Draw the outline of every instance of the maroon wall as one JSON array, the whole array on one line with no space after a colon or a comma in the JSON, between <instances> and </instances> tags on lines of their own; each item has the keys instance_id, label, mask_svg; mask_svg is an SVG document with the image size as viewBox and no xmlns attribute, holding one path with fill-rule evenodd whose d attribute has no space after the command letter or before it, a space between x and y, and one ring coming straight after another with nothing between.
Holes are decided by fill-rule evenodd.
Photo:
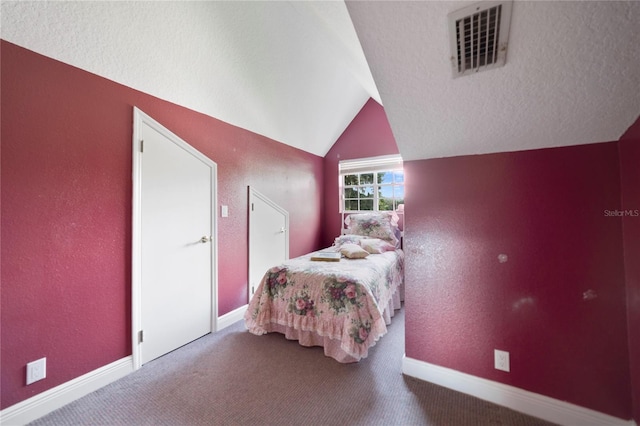
<instances>
[{"instance_id":1,"label":"maroon wall","mask_svg":"<svg viewBox=\"0 0 640 426\"><path fill-rule=\"evenodd\" d=\"M295 256L317 249L321 241L322 158L307 153L115 83L2 41L2 96L1 293L1 358L2 409L131 354L131 265L132 127L133 105L138 107L218 163L218 202L229 206L230 217L219 219L219 315L247 303L247 219L248 185L253 186L289 211L291 232L290 255ZM26 363L47 356L47 378L28 387L24 384Z\"/></svg>"},{"instance_id":2,"label":"maroon wall","mask_svg":"<svg viewBox=\"0 0 640 426\"><path fill-rule=\"evenodd\" d=\"M341 216L339 212L339 189L338 164L340 160L353 159L398 154L399 152L383 107L374 100L370 98L358 114L325 156L324 161L324 221L323 246L329 246L340 233L341 229Z\"/></svg>"},{"instance_id":3,"label":"maroon wall","mask_svg":"<svg viewBox=\"0 0 640 426\"><path fill-rule=\"evenodd\" d=\"M621 172L621 182L622 196L624 252L627 294L630 365L633 391L632 395L633 399L634 420L640 425L640 261L640 124L640 117L633 126L624 134L619 143L619 149Z\"/></svg>"},{"instance_id":4,"label":"maroon wall","mask_svg":"<svg viewBox=\"0 0 640 426\"><path fill-rule=\"evenodd\" d=\"M604 213L621 209L618 146L615 142L550 149L405 162L406 188L406 356L552 397L625 419L631 418L630 389L624 267L622 260L622 219ZM493 369L493 349L510 351L511 373ZM500 261L499 255L507 255L506 261Z\"/></svg>"}]
</instances>

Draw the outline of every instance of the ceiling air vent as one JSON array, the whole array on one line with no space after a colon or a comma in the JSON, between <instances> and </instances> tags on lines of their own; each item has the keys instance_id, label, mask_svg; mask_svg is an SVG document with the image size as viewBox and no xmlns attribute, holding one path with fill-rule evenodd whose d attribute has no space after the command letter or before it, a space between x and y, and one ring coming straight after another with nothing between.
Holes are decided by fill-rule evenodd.
<instances>
[{"instance_id":1,"label":"ceiling air vent","mask_svg":"<svg viewBox=\"0 0 640 426\"><path fill-rule=\"evenodd\" d=\"M512 1L484 1L448 14L451 40L451 57L454 78L499 67L505 64L511 13Z\"/></svg>"}]
</instances>

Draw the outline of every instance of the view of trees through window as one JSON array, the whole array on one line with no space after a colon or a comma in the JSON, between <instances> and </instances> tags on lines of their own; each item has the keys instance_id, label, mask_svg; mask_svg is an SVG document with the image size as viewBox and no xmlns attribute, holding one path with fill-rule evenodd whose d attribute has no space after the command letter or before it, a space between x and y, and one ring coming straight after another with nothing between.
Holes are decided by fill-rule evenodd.
<instances>
[{"instance_id":1,"label":"view of trees through window","mask_svg":"<svg viewBox=\"0 0 640 426\"><path fill-rule=\"evenodd\" d=\"M344 206L344 211L385 211L396 210L398 205L404 203L404 174L402 170L394 170L392 171L366 172L347 174L342 175L342 182Z\"/></svg>"}]
</instances>

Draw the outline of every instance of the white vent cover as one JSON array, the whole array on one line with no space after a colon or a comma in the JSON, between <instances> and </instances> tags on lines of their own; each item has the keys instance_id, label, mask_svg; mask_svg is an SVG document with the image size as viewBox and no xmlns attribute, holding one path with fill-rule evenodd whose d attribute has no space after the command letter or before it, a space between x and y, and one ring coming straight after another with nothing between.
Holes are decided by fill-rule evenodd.
<instances>
[{"instance_id":1,"label":"white vent cover","mask_svg":"<svg viewBox=\"0 0 640 426\"><path fill-rule=\"evenodd\" d=\"M505 64L511 13L512 1L484 1L448 14L451 44L451 57L454 78L502 66Z\"/></svg>"}]
</instances>

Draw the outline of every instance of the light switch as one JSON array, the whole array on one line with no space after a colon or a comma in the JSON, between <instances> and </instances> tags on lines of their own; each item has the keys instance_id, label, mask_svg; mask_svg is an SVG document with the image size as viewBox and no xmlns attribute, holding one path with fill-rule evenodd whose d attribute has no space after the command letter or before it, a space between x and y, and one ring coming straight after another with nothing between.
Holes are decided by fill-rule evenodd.
<instances>
[{"instance_id":1,"label":"light switch","mask_svg":"<svg viewBox=\"0 0 640 426\"><path fill-rule=\"evenodd\" d=\"M228 207L227 205L222 205L221 208L221 217L228 217L229 214Z\"/></svg>"}]
</instances>

